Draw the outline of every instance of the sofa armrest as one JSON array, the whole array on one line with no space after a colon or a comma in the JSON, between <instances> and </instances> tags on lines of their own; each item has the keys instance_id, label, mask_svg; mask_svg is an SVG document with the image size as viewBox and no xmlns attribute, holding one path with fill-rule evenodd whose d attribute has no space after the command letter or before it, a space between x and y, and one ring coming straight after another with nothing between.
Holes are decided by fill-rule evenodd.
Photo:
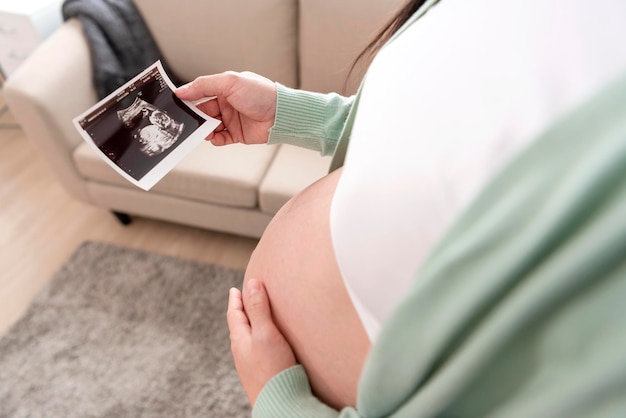
<instances>
[{"instance_id":1,"label":"sofa armrest","mask_svg":"<svg viewBox=\"0 0 626 418\"><path fill-rule=\"evenodd\" d=\"M79 21L72 18L42 43L28 58L6 81L4 88L4 96L15 118L22 127L29 139L49 164L69 193L81 200L89 202L90 198L84 181L76 169L71 155L82 140L71 120L97 102L97 97L92 81L92 71L89 48Z\"/></svg>"}]
</instances>

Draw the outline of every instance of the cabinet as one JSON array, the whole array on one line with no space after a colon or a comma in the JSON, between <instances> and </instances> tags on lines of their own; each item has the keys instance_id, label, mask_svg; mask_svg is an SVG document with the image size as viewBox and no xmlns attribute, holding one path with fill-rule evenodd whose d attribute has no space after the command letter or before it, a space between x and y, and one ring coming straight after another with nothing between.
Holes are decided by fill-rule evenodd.
<instances>
[{"instance_id":1,"label":"cabinet","mask_svg":"<svg viewBox=\"0 0 626 418\"><path fill-rule=\"evenodd\" d=\"M63 0L0 0L0 70L5 78L10 76L37 46L50 34L62 24L61 8Z\"/></svg>"}]
</instances>

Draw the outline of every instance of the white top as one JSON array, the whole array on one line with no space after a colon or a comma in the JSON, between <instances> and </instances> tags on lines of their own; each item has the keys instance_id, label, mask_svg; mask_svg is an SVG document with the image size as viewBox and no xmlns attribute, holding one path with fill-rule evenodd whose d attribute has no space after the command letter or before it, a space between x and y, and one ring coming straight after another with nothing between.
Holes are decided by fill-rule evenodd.
<instances>
[{"instance_id":1,"label":"white top","mask_svg":"<svg viewBox=\"0 0 626 418\"><path fill-rule=\"evenodd\" d=\"M362 94L342 175L331 206L331 233L338 263L346 285L371 340L375 340L381 325L405 294L421 264L448 227L492 176L557 118L581 103L626 70L626 23L626 0L476 0L442 0L425 15L380 52L370 67Z\"/></svg>"}]
</instances>

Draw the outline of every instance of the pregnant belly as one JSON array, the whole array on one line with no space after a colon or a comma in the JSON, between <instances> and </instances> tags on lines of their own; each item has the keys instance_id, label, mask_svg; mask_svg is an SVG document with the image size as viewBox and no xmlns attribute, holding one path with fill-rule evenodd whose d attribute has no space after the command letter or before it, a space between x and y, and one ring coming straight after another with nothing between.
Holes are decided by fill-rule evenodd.
<instances>
[{"instance_id":1,"label":"pregnant belly","mask_svg":"<svg viewBox=\"0 0 626 418\"><path fill-rule=\"evenodd\" d=\"M250 260L244 279L254 278L263 281L268 293L275 321L295 351L298 361L306 368L313 390L317 396L334 407L341 407L355 404L357 384L370 343L346 290L336 262L331 240L329 222L330 205L342 170L336 170L312 185L290 200L276 215L264 233Z\"/></svg>"}]
</instances>

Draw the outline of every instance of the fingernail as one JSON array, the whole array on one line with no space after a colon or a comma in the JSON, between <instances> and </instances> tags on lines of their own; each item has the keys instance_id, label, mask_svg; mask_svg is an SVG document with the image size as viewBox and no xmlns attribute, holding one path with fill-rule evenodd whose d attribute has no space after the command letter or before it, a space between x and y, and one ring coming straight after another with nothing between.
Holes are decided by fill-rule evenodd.
<instances>
[{"instance_id":1,"label":"fingernail","mask_svg":"<svg viewBox=\"0 0 626 418\"><path fill-rule=\"evenodd\" d=\"M185 93L189 88L188 84L184 84L186 85L181 86L176 89L176 93Z\"/></svg>"},{"instance_id":2,"label":"fingernail","mask_svg":"<svg viewBox=\"0 0 626 418\"><path fill-rule=\"evenodd\" d=\"M249 292L252 295L260 291L260 284L257 280L251 279L248 284Z\"/></svg>"}]
</instances>

